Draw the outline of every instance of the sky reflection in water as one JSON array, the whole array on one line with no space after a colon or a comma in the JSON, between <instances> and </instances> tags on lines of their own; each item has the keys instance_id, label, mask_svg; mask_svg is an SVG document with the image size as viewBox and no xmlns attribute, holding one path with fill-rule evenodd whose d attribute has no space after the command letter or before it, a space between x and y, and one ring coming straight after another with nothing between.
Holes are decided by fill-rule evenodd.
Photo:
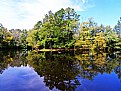
<instances>
[{"instance_id":1,"label":"sky reflection in water","mask_svg":"<svg viewBox=\"0 0 121 91\"><path fill-rule=\"evenodd\" d=\"M49 91L49 88L46 87L43 81L43 77L40 78L40 77L33 69L28 66L26 67L10 67L5 70L0 76L0 91Z\"/></svg>"}]
</instances>

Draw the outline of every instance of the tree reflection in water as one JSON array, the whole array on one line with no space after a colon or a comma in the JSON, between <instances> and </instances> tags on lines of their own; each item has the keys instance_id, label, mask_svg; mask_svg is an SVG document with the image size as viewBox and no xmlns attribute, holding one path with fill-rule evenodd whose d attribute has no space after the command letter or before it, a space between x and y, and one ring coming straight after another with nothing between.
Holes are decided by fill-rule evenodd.
<instances>
[{"instance_id":1,"label":"tree reflection in water","mask_svg":"<svg viewBox=\"0 0 121 91\"><path fill-rule=\"evenodd\" d=\"M80 64L80 74L83 78L87 78L87 79L91 80L100 73L101 74L105 73L109 74L113 71L116 71L116 68L120 69L121 64L119 63L121 62L120 58L120 54L116 54L114 53L110 54L102 52L97 52L99 53L95 52L91 52L87 51L88 52L81 53L77 53L75 56L76 60L78 60ZM121 76L121 72L120 72L118 73L116 74L120 74Z\"/></svg>"},{"instance_id":2,"label":"tree reflection in water","mask_svg":"<svg viewBox=\"0 0 121 91\"><path fill-rule=\"evenodd\" d=\"M30 57L27 57L29 61L29 64L34 67L36 72L41 76L44 76L44 82L46 83L46 87L47 85L51 90L55 87L60 90L64 90L73 91L79 84L80 86L80 83L78 79L76 79L76 75L77 77L79 73L79 64L76 62L75 61L74 55L72 52L71 55L67 53L60 54L56 52L56 53L49 52L51 53L45 52L47 53L36 53L36 56L35 54L27 55ZM37 60L34 60L35 59Z\"/></svg>"},{"instance_id":3,"label":"tree reflection in water","mask_svg":"<svg viewBox=\"0 0 121 91\"><path fill-rule=\"evenodd\" d=\"M6 52L0 51L0 71L1 75L2 73L8 66L12 66L12 67L16 66L18 67L22 65L25 66L28 64L32 67L33 67L40 77L44 77L44 82L49 89L57 88L58 89L64 91L64 90L71 91L75 90L81 83L80 79L77 78L81 77L82 79L86 79L93 80L98 74L102 74L105 73L110 74L111 72L115 72L118 76L118 77L121 81L121 52L114 52L106 53L102 51L98 52L92 51L93 52L88 51L84 51L76 52L72 51L64 52L44 52L26 51L12 51Z\"/></svg>"},{"instance_id":4,"label":"tree reflection in water","mask_svg":"<svg viewBox=\"0 0 121 91\"><path fill-rule=\"evenodd\" d=\"M27 55L27 51L23 50L24 51L10 50L3 50L5 51L0 51L0 73L2 74L3 71L9 67L9 66L13 67L17 66L15 67L20 67L21 65L26 66L27 65L27 61L26 57Z\"/></svg>"}]
</instances>

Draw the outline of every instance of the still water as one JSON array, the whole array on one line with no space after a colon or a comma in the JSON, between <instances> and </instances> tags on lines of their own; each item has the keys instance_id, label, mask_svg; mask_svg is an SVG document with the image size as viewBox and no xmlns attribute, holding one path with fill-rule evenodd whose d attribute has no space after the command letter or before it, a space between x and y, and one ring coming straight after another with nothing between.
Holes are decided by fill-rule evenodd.
<instances>
[{"instance_id":1,"label":"still water","mask_svg":"<svg viewBox=\"0 0 121 91\"><path fill-rule=\"evenodd\" d=\"M5 51L0 51L0 91L121 91L121 52L117 51L118 52L111 52L107 53L103 52L102 51L97 53L98 52L80 51L71 51L51 52L41 52L27 51L25 50L21 51L3 50Z\"/></svg>"}]
</instances>

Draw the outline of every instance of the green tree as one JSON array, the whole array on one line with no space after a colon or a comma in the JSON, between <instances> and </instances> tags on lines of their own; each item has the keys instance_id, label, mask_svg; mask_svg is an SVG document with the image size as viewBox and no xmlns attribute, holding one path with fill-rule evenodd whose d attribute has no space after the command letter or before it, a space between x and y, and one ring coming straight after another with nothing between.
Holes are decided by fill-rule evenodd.
<instances>
[{"instance_id":1,"label":"green tree","mask_svg":"<svg viewBox=\"0 0 121 91\"><path fill-rule=\"evenodd\" d=\"M69 48L75 46L73 45L75 41L73 37L73 34L77 31L79 22L78 23L79 19L79 15L75 13L77 12L74 11L74 9L68 8L64 9L66 10L62 9L58 11L54 14L54 13L51 12L53 11L49 11L49 13L45 15L45 18L43 19L42 26L38 29L39 43L41 45L45 48ZM37 23L36 25L38 25ZM41 26L41 23L40 24Z\"/></svg>"},{"instance_id":2,"label":"green tree","mask_svg":"<svg viewBox=\"0 0 121 91\"><path fill-rule=\"evenodd\" d=\"M78 27L79 21L78 23L79 19L79 15L73 10L75 9L67 8L66 9L62 9L56 12L57 13L52 13L52 11L49 11L48 14L46 14L43 20L44 21L38 21L36 25L35 23L34 29L33 29L30 31L29 31L27 40L28 44L29 45L33 47L33 48L37 46L36 45L40 47L41 48L51 48L49 49L56 48L70 48L74 46L75 39L73 37L74 33L77 32L79 25Z\"/></svg>"},{"instance_id":3,"label":"green tree","mask_svg":"<svg viewBox=\"0 0 121 91\"><path fill-rule=\"evenodd\" d=\"M27 43L26 39L28 35L27 33L28 33L26 29L24 30L22 30L20 37L20 41L22 49L23 48L27 48Z\"/></svg>"},{"instance_id":4,"label":"green tree","mask_svg":"<svg viewBox=\"0 0 121 91\"><path fill-rule=\"evenodd\" d=\"M38 40L38 30L30 30L28 33L28 37L26 39L27 43L28 41L28 46L31 46L33 48L38 48L37 42Z\"/></svg>"},{"instance_id":5,"label":"green tree","mask_svg":"<svg viewBox=\"0 0 121 91\"><path fill-rule=\"evenodd\" d=\"M4 30L4 28L2 24L0 24L0 48L2 48L3 42Z\"/></svg>"},{"instance_id":6,"label":"green tree","mask_svg":"<svg viewBox=\"0 0 121 91\"><path fill-rule=\"evenodd\" d=\"M105 30L106 28L105 34L106 44L108 48L109 51L111 48L111 51L113 47L114 48L116 44L117 42L118 44L119 39L117 34L110 26L106 26Z\"/></svg>"}]
</instances>

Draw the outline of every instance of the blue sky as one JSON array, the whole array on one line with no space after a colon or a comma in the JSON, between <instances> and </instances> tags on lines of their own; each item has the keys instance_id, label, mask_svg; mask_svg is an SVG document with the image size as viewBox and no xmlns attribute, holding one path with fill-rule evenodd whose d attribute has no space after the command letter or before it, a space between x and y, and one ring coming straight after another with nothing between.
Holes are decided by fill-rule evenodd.
<instances>
[{"instance_id":1,"label":"blue sky","mask_svg":"<svg viewBox=\"0 0 121 91\"><path fill-rule=\"evenodd\" d=\"M48 13L49 10L51 10L54 12L62 8L70 7L75 9L78 13L79 14L81 15L80 20L83 21L87 20L88 18L93 17L93 20L99 24L107 25L111 25L112 27L117 24L117 22L119 19L121 15L121 10L120 12L121 6L121 0L0 0L0 23L2 23L4 27L6 27L9 29L16 28L25 29L29 29L33 28L34 25L37 21L42 20L42 19L46 13Z\"/></svg>"},{"instance_id":2,"label":"blue sky","mask_svg":"<svg viewBox=\"0 0 121 91\"><path fill-rule=\"evenodd\" d=\"M85 11L84 12L80 12L80 13L85 21L85 18L92 17L93 17L94 21L98 23L99 24L107 25L111 25L112 27L116 25L117 23L117 22L121 16L121 0L93 0L94 3L94 7L90 8L89 8Z\"/></svg>"}]
</instances>

